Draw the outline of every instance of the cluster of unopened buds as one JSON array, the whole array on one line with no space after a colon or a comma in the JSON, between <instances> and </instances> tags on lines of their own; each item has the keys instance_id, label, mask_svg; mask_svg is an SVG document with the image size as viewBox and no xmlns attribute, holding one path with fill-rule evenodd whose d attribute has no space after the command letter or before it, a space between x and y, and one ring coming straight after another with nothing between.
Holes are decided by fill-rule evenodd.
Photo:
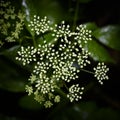
<instances>
[{"instance_id":1,"label":"cluster of unopened buds","mask_svg":"<svg viewBox=\"0 0 120 120\"><path fill-rule=\"evenodd\" d=\"M1 33L0 41L0 45L1 47L4 43L9 42L18 42L21 36L21 33L24 27L24 20L25 16L21 11L17 12L15 8L16 7L14 7L10 4L12 3L7 1L1 0L0 3L0 35Z\"/></svg>"},{"instance_id":2,"label":"cluster of unopened buds","mask_svg":"<svg viewBox=\"0 0 120 120\"><path fill-rule=\"evenodd\" d=\"M61 93L62 87L66 89L64 93L66 96L70 101L70 102L77 101L82 98L84 87L79 85L79 84L74 84L74 80L76 82L82 69L85 69L86 66L91 63L89 59L90 53L85 48L84 50L83 44L87 44L87 40L88 41L92 40L91 32L92 31L87 29L85 25L82 25L78 26L74 32L72 32L69 25L66 25L64 21L62 21L60 25L55 25L51 27L50 21L45 17L41 20L40 17L35 15L33 19L28 26L29 26L31 30L34 34L32 35L43 36L43 42L36 46L21 47L20 51L18 51L18 55L16 58L17 60L22 62L23 65L28 65L26 64L34 63L33 71L29 79L29 85L26 85L26 90L28 93L28 95L34 94L34 99L45 106L46 107L51 107L54 101L56 103L61 101ZM104 63L98 63L97 67L93 69L94 75L98 80L101 84L103 84L103 80L108 79L107 73L109 69L107 67ZM49 42L44 38L44 34L47 34L47 31L51 36L52 40ZM69 85L73 83L71 86Z\"/></svg>"}]
</instances>

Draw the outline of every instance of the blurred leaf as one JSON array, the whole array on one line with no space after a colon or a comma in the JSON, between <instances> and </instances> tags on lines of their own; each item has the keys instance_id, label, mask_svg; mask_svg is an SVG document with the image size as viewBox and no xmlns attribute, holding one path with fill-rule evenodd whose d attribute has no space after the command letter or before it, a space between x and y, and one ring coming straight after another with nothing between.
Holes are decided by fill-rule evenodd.
<instances>
[{"instance_id":1,"label":"blurred leaf","mask_svg":"<svg viewBox=\"0 0 120 120\"><path fill-rule=\"evenodd\" d=\"M15 117L17 116L10 116L2 114L0 114L0 120L26 120L26 119Z\"/></svg>"},{"instance_id":2,"label":"blurred leaf","mask_svg":"<svg viewBox=\"0 0 120 120\"><path fill-rule=\"evenodd\" d=\"M93 102L80 102L82 103L71 105L73 106L65 107L63 112L63 107L61 110L57 111L57 112L52 118L52 120L119 120L119 115L118 111L116 111L110 108L98 108L98 106Z\"/></svg>"},{"instance_id":3,"label":"blurred leaf","mask_svg":"<svg viewBox=\"0 0 120 120\"><path fill-rule=\"evenodd\" d=\"M0 52L0 55L3 55L10 59L14 61L16 61L15 58L17 54L17 52L20 47L20 45L14 45L14 46L8 49L6 49Z\"/></svg>"},{"instance_id":4,"label":"blurred leaf","mask_svg":"<svg viewBox=\"0 0 120 120\"><path fill-rule=\"evenodd\" d=\"M21 92L25 91L26 77L22 76L22 73L20 73L19 69L16 69L15 65L9 62L9 60L1 59L0 62L0 68L1 66L0 73L0 88L10 91L15 92Z\"/></svg>"},{"instance_id":5,"label":"blurred leaf","mask_svg":"<svg viewBox=\"0 0 120 120\"><path fill-rule=\"evenodd\" d=\"M97 26L94 22L88 22L83 24L86 26L86 29L93 31L99 28Z\"/></svg>"},{"instance_id":6,"label":"blurred leaf","mask_svg":"<svg viewBox=\"0 0 120 120\"><path fill-rule=\"evenodd\" d=\"M64 8L61 7L60 1L52 0L38 0L40 1L36 0L32 1L34 0L23 0L22 5L23 5L23 9L25 12L27 16L28 22L30 18L34 16L32 15L39 15L41 17L47 16L50 20L54 23L60 22L62 20L65 13Z\"/></svg>"},{"instance_id":7,"label":"blurred leaf","mask_svg":"<svg viewBox=\"0 0 120 120\"><path fill-rule=\"evenodd\" d=\"M99 61L108 62L115 63L115 61L107 50L108 49L106 49L100 44L93 39L92 41L88 41L88 43L84 45L84 48L88 50L91 54L91 56L95 61Z\"/></svg>"},{"instance_id":8,"label":"blurred leaf","mask_svg":"<svg viewBox=\"0 0 120 120\"><path fill-rule=\"evenodd\" d=\"M100 108L102 109L98 109L95 113L94 111L94 119L92 115L90 116L89 120L119 120L119 116L118 112L115 112L117 111L110 109L112 108Z\"/></svg>"},{"instance_id":9,"label":"blurred leaf","mask_svg":"<svg viewBox=\"0 0 120 120\"><path fill-rule=\"evenodd\" d=\"M2 81L0 79L1 84L0 82L0 88L13 92L21 92L25 91L25 84L22 80L21 82L21 79L15 80L13 77L13 80L11 79L6 80Z\"/></svg>"},{"instance_id":10,"label":"blurred leaf","mask_svg":"<svg viewBox=\"0 0 120 120\"><path fill-rule=\"evenodd\" d=\"M29 95L22 97L19 102L19 104L22 108L32 110L37 110L42 108L40 107L44 107L42 105L35 100L34 101L34 96L30 95L32 96L27 96Z\"/></svg>"},{"instance_id":11,"label":"blurred leaf","mask_svg":"<svg viewBox=\"0 0 120 120\"><path fill-rule=\"evenodd\" d=\"M25 72L24 68L23 71L20 66L20 65L23 66L20 63L15 60L16 54L17 54L17 50L18 50L20 46L18 45L19 46L14 46L1 52L0 55L1 55L0 64L1 69L0 70L0 88L10 91L15 92L21 92L25 91L25 87L27 76L26 74L25 76Z\"/></svg>"},{"instance_id":12,"label":"blurred leaf","mask_svg":"<svg viewBox=\"0 0 120 120\"><path fill-rule=\"evenodd\" d=\"M65 12L60 3L60 1L52 0L39 0L41 1L36 0L32 1L34 0L23 0L22 4L24 13L26 14L26 19L25 24L27 29L34 38L34 32L32 31L31 30L28 26L29 23L32 18L33 20L33 16L36 15L40 16L40 18L44 18L46 15L51 22L51 26L52 25L56 23L58 23L64 19L65 21L65 17L63 16L67 16Z\"/></svg>"},{"instance_id":13,"label":"blurred leaf","mask_svg":"<svg viewBox=\"0 0 120 120\"><path fill-rule=\"evenodd\" d=\"M118 50L120 50L120 26L116 26L110 25L108 26L106 26L100 29L96 29L98 30L94 31L94 35L96 38L97 39L102 43L111 48Z\"/></svg>"},{"instance_id":14,"label":"blurred leaf","mask_svg":"<svg viewBox=\"0 0 120 120\"><path fill-rule=\"evenodd\" d=\"M0 53L0 55L5 56L8 60L12 61L15 65L19 65L16 67L20 68L18 67L25 69L23 70L31 71L33 66L31 65L33 64L29 65L23 66L22 62L20 62L15 59L17 55L17 53L20 47L20 45L16 45L8 49L6 49Z\"/></svg>"}]
</instances>

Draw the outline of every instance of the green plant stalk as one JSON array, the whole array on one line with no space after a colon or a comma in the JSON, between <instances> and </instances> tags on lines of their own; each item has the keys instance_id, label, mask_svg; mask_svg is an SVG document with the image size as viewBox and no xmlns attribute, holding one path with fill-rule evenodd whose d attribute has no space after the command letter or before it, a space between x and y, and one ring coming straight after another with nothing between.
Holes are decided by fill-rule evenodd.
<instances>
[{"instance_id":1,"label":"green plant stalk","mask_svg":"<svg viewBox=\"0 0 120 120\"><path fill-rule=\"evenodd\" d=\"M32 41L33 39L33 44L36 49L37 47L37 43L36 45L35 37L33 37Z\"/></svg>"},{"instance_id":2,"label":"green plant stalk","mask_svg":"<svg viewBox=\"0 0 120 120\"><path fill-rule=\"evenodd\" d=\"M81 71L86 72L92 74L93 74L95 73L85 69L80 69Z\"/></svg>"},{"instance_id":3,"label":"green plant stalk","mask_svg":"<svg viewBox=\"0 0 120 120\"><path fill-rule=\"evenodd\" d=\"M74 17L73 24L72 31L75 31L77 19L78 17L79 5L79 0L77 0L76 5Z\"/></svg>"}]
</instances>

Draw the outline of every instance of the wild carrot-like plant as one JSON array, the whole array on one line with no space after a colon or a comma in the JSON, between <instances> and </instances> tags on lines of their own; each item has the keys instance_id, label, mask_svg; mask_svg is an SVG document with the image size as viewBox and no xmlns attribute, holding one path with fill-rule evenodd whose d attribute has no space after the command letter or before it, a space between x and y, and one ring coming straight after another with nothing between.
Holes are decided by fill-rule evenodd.
<instances>
[{"instance_id":1,"label":"wild carrot-like plant","mask_svg":"<svg viewBox=\"0 0 120 120\"><path fill-rule=\"evenodd\" d=\"M82 99L82 95L84 91L85 87L80 85L79 77L82 71L93 74L101 85L103 84L103 80L107 80L108 78L107 71L108 73L109 69L104 63L98 63L97 67L94 67L91 71L87 70L87 66L91 64L90 57L90 53L84 46L89 42L87 41L92 41L92 31L87 29L85 25L81 25L77 26L75 30L71 30L71 26L67 24L63 21L59 24L51 25L51 23L46 16L44 18L40 18L40 16L34 15L32 20L29 21L28 27L32 34L33 44L27 45L22 45L17 53L16 60L22 62L23 66L27 65L31 66L32 70L31 74L28 80L28 83L25 88L29 95L34 95L34 99L47 108L51 107L55 103L61 102L61 96L63 95L72 102ZM15 8L11 6L9 2L4 2L2 1L0 5L1 9L0 14L3 17L0 20L0 30L2 37L0 40L1 45L7 42L12 42L19 41L20 37L20 34L23 29L24 21L25 16L21 12L15 13ZM50 41L45 35L49 35ZM40 41L36 42L39 37ZM61 93L62 90L62 95Z\"/></svg>"},{"instance_id":2,"label":"wild carrot-like plant","mask_svg":"<svg viewBox=\"0 0 120 120\"><path fill-rule=\"evenodd\" d=\"M90 53L90 52L86 50L83 46L83 45L87 44L87 42L92 40L91 30L88 30L85 25L79 25L76 29L75 31L71 31L70 25L65 24L65 21L62 21L60 25L55 24L54 26L50 26L50 21L45 17L41 20L39 16L34 15L33 20L31 20L28 26L34 34L34 38L35 36L40 37L42 37L40 44L36 44L35 39L34 40L34 45L32 46L26 46L28 47L21 46L21 48L18 52L18 57L17 55L16 60L21 61L23 65L31 64L33 65L33 69L30 77L28 80L29 82L27 86L26 84L26 92L28 92L28 95L34 94L34 99L38 101L40 104L44 104L45 108L50 107L55 103L60 102L61 96L62 95L58 92L62 89L66 90L63 92L70 101L71 102L81 100L84 89L84 86L80 86L79 80L78 79L81 71L88 71L86 70L86 66L91 64L89 57ZM97 67L94 67L92 71L89 71L89 73L92 73L96 78L100 84L103 84L103 80L107 80L108 78L107 73L109 69L108 69L106 65L102 62L103 63L98 63ZM52 41L48 41L44 36L48 33L50 33Z\"/></svg>"}]
</instances>

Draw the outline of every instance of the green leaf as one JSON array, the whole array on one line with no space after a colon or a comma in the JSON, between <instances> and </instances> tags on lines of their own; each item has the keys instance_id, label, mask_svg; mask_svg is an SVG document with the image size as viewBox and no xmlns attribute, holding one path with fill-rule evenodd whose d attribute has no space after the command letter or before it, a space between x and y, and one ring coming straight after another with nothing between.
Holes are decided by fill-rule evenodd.
<instances>
[{"instance_id":1,"label":"green leaf","mask_svg":"<svg viewBox=\"0 0 120 120\"><path fill-rule=\"evenodd\" d=\"M53 120L119 120L119 112L116 110L114 110L110 108L105 107L103 108L104 107L99 108L95 103L96 102L82 102L79 104L75 104L71 106L70 105L63 108L62 108L55 113L57 114L55 114L50 118Z\"/></svg>"},{"instance_id":2,"label":"green leaf","mask_svg":"<svg viewBox=\"0 0 120 120\"><path fill-rule=\"evenodd\" d=\"M104 48L106 47L104 47L93 39L92 41L88 41L88 43L84 45L84 48L90 52L91 53L91 57L96 61L101 61L106 62L115 63L115 61L110 54L107 49Z\"/></svg>"},{"instance_id":3,"label":"green leaf","mask_svg":"<svg viewBox=\"0 0 120 120\"><path fill-rule=\"evenodd\" d=\"M1 57L0 62L0 68L1 66L0 71L0 88L5 89L3 90L7 90L13 92L24 92L25 90L25 86L26 82L25 82L27 78L26 77L22 75L22 70L20 73L20 69L15 67L14 63L10 62L10 61L5 59Z\"/></svg>"},{"instance_id":4,"label":"green leaf","mask_svg":"<svg viewBox=\"0 0 120 120\"><path fill-rule=\"evenodd\" d=\"M13 79L15 78L11 79L11 78L6 80L2 79L2 82L0 79L1 84L0 82L0 88L1 88L8 91L15 92L24 92L25 90L25 83L21 80L23 79Z\"/></svg>"},{"instance_id":5,"label":"green leaf","mask_svg":"<svg viewBox=\"0 0 120 120\"><path fill-rule=\"evenodd\" d=\"M32 96L27 96L29 95L25 96L24 96L20 99L19 104L22 108L32 110L37 110L42 108L43 106L35 100L34 101L34 96L30 95Z\"/></svg>"},{"instance_id":6,"label":"green leaf","mask_svg":"<svg viewBox=\"0 0 120 120\"><path fill-rule=\"evenodd\" d=\"M14 65L17 65L18 70L19 68L19 67L24 69L22 70L25 70L31 72L33 65L32 64L30 65L23 66L22 62L17 61L16 59L17 53L20 47L20 45L16 45L8 49L6 49L1 52L0 51L0 55L4 56L5 58L6 56L6 60L7 59L14 63Z\"/></svg>"},{"instance_id":7,"label":"green leaf","mask_svg":"<svg viewBox=\"0 0 120 120\"><path fill-rule=\"evenodd\" d=\"M0 53L0 55L3 55L12 60L15 61L15 58L17 54L17 52L20 47L20 45L16 45L12 47L11 48L2 50Z\"/></svg>"},{"instance_id":8,"label":"green leaf","mask_svg":"<svg viewBox=\"0 0 120 120\"><path fill-rule=\"evenodd\" d=\"M12 115L12 116L7 114L1 113L0 114L0 120L26 120L22 118L19 118L19 117L15 115L16 116Z\"/></svg>"},{"instance_id":9,"label":"green leaf","mask_svg":"<svg viewBox=\"0 0 120 120\"><path fill-rule=\"evenodd\" d=\"M95 38L99 40L100 42L107 46L116 50L120 50L120 26L109 25L104 27L103 27L100 29L95 30L94 33Z\"/></svg>"},{"instance_id":10,"label":"green leaf","mask_svg":"<svg viewBox=\"0 0 120 120\"><path fill-rule=\"evenodd\" d=\"M55 38L55 37L52 36L52 33L47 33L49 34L45 34L44 37L48 44L49 43L53 43Z\"/></svg>"},{"instance_id":11,"label":"green leaf","mask_svg":"<svg viewBox=\"0 0 120 120\"><path fill-rule=\"evenodd\" d=\"M86 26L86 29L93 31L99 28L97 26L94 22L89 22L82 24Z\"/></svg>"},{"instance_id":12,"label":"green leaf","mask_svg":"<svg viewBox=\"0 0 120 120\"><path fill-rule=\"evenodd\" d=\"M110 108L103 108L99 109L95 112L94 117L95 120L114 120L112 119L116 120L119 120L119 116L118 112L117 112L114 110ZM93 120L93 116L91 114L90 118L92 118L89 120Z\"/></svg>"},{"instance_id":13,"label":"green leaf","mask_svg":"<svg viewBox=\"0 0 120 120\"><path fill-rule=\"evenodd\" d=\"M53 23L61 22L59 21L63 20L63 17L65 13L64 8L63 9L60 3L60 1L52 0L38 0L40 1L36 0L32 1L34 0L23 0L23 10L24 10L26 14L28 19L32 17L34 16L32 15L39 15L41 17L47 16Z\"/></svg>"},{"instance_id":14,"label":"green leaf","mask_svg":"<svg viewBox=\"0 0 120 120\"><path fill-rule=\"evenodd\" d=\"M53 43L54 41L54 37L53 37L51 32L44 34L44 37L38 37L36 38L36 42L39 46L39 44L44 44L44 40L45 41L48 43Z\"/></svg>"},{"instance_id":15,"label":"green leaf","mask_svg":"<svg viewBox=\"0 0 120 120\"><path fill-rule=\"evenodd\" d=\"M31 20L32 20L34 15L40 16L40 18L44 18L46 15L51 22L51 26L56 23L58 23L65 19L67 15L64 9L60 3L60 1L52 0L33 0L35 1L31 0L23 0L22 7L24 12L26 16L25 24L27 29L32 36L33 38L35 35L36 34L32 31L31 30L29 26L28 28L28 25L30 21Z\"/></svg>"}]
</instances>

